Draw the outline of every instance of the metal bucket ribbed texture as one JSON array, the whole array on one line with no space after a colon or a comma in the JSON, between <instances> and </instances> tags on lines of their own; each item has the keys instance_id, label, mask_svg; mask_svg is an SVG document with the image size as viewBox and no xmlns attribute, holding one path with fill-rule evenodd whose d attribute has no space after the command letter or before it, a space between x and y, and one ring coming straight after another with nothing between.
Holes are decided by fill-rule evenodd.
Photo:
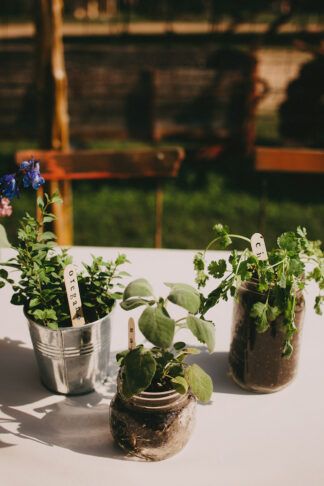
<instances>
[{"instance_id":1,"label":"metal bucket ribbed texture","mask_svg":"<svg viewBox=\"0 0 324 486\"><path fill-rule=\"evenodd\" d=\"M39 369L41 380L46 387L53 391L58 393L75 395L90 392L107 377L109 369L109 361L111 337L111 313L95 322L79 327L60 328L59 330L52 330L36 323L28 317L29 330Z\"/></svg>"}]
</instances>

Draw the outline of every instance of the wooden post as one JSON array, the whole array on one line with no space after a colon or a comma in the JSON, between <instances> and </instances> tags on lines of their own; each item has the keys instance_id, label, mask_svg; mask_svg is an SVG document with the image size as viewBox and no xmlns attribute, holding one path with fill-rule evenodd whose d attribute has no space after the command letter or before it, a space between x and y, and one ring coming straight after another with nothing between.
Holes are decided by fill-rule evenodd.
<instances>
[{"instance_id":1,"label":"wooden post","mask_svg":"<svg viewBox=\"0 0 324 486\"><path fill-rule=\"evenodd\" d=\"M63 35L63 21L62 16L63 0L36 0L36 10L35 14L36 28L36 72L37 76L36 81L38 104L38 122L41 148L63 150L69 150L69 127L67 81L64 58ZM54 204L53 212L58 218L54 223L54 230L58 237L58 245L72 245L72 191L70 182L66 182L62 191L63 201L63 209ZM60 189L55 181L50 181L50 192ZM65 201L65 193L67 196L68 201Z\"/></svg>"},{"instance_id":2,"label":"wooden post","mask_svg":"<svg viewBox=\"0 0 324 486\"><path fill-rule=\"evenodd\" d=\"M163 208L163 200L164 196L163 191L163 184L161 180L158 180L156 186L156 205L155 210L156 214L155 239L155 248L161 248L162 246L162 230Z\"/></svg>"}]
</instances>

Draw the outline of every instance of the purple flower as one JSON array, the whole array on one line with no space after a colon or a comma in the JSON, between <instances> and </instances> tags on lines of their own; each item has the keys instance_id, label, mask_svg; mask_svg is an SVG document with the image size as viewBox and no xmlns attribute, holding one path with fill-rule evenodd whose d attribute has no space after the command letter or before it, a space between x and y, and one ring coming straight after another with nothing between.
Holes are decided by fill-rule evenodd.
<instances>
[{"instance_id":1,"label":"purple flower","mask_svg":"<svg viewBox=\"0 0 324 486\"><path fill-rule=\"evenodd\" d=\"M0 195L6 197L10 200L17 196L19 196L19 188L16 181L15 174L9 174L2 176L0 179Z\"/></svg>"},{"instance_id":2,"label":"purple flower","mask_svg":"<svg viewBox=\"0 0 324 486\"><path fill-rule=\"evenodd\" d=\"M31 165L32 165L34 161L32 160L28 161L23 161L20 165L19 171L20 170L28 170Z\"/></svg>"},{"instance_id":3,"label":"purple flower","mask_svg":"<svg viewBox=\"0 0 324 486\"><path fill-rule=\"evenodd\" d=\"M24 188L32 187L33 189L37 190L40 186L44 184L45 182L44 178L40 175L40 168L39 163L33 160L33 159L31 160L22 162L21 167L20 165L20 170L24 170L25 174L23 178L23 184Z\"/></svg>"},{"instance_id":4,"label":"purple flower","mask_svg":"<svg viewBox=\"0 0 324 486\"><path fill-rule=\"evenodd\" d=\"M31 160L27 161L23 161L20 165L19 170L14 174L7 174L0 178L0 200L5 197L10 200L19 195L22 187L26 188L31 187L36 190L46 182L40 173L40 167L39 163L32 158Z\"/></svg>"}]
</instances>

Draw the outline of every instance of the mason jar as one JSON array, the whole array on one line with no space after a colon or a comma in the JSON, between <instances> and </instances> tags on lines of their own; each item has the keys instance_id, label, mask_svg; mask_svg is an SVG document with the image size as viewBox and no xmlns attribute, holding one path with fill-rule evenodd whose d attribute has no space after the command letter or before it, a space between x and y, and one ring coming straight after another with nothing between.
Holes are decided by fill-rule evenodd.
<instances>
[{"instance_id":1,"label":"mason jar","mask_svg":"<svg viewBox=\"0 0 324 486\"><path fill-rule=\"evenodd\" d=\"M242 388L250 391L262 393L269 393L277 391L288 385L296 376L298 363L302 328L305 306L304 298L301 292L296 295L295 324L297 329L292 338L293 352L289 358L282 356L285 339L283 320L283 315L279 315L275 320L269 323L269 328L263 333L257 332L255 319L250 314L252 306L257 302L265 302L266 294L257 291L257 281L252 281L242 285L238 292L238 297L235 301L234 305L232 329L232 338L229 356L230 373L233 380Z\"/></svg>"},{"instance_id":2,"label":"mason jar","mask_svg":"<svg viewBox=\"0 0 324 486\"><path fill-rule=\"evenodd\" d=\"M128 399L124 398L118 390L110 405L109 421L112 434L118 445L131 455L150 461L157 461L165 459L179 452L187 443L194 427L196 406L196 398L189 392L183 395L173 390L157 392L143 392Z\"/></svg>"}]
</instances>

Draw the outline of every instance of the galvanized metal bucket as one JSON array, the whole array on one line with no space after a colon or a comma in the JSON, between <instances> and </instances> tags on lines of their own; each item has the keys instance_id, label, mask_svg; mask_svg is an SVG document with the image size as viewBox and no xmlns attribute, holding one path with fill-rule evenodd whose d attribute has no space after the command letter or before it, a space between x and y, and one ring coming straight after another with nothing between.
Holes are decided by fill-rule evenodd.
<instances>
[{"instance_id":1,"label":"galvanized metal bucket","mask_svg":"<svg viewBox=\"0 0 324 486\"><path fill-rule=\"evenodd\" d=\"M111 312L110 314L92 323L79 327L60 328L59 330L52 330L36 323L27 316L30 334L33 345L42 383L49 389L57 393L72 395L84 394L94 390L96 386L102 383L108 377L111 336Z\"/></svg>"}]
</instances>

